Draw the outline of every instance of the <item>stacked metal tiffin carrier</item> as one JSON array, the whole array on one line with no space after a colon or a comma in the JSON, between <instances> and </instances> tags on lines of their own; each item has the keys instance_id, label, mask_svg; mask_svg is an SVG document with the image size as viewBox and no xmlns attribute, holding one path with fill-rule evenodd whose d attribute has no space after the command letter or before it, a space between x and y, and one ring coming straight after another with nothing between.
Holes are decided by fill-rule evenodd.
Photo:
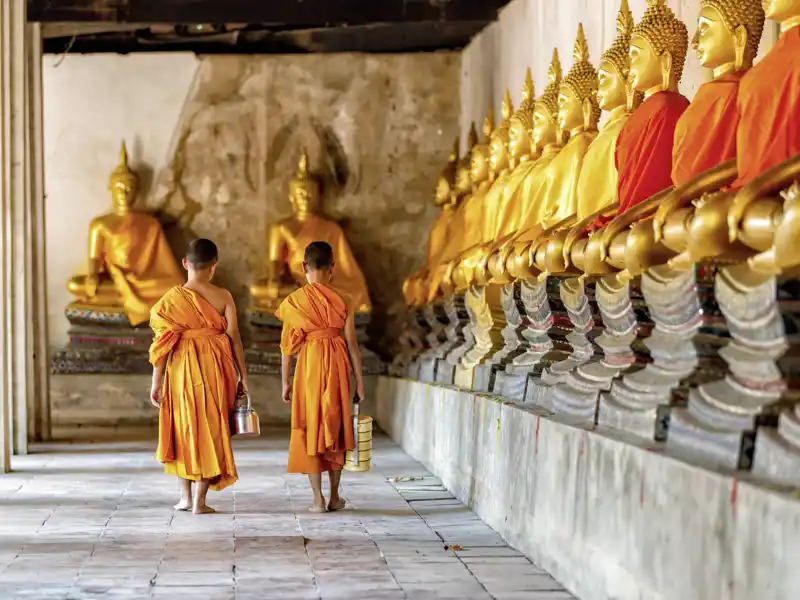
<instances>
[{"instance_id":1,"label":"stacked metal tiffin carrier","mask_svg":"<svg viewBox=\"0 0 800 600\"><path fill-rule=\"evenodd\" d=\"M355 451L347 451L345 459L345 470L352 472L365 472L371 470L373 418L369 416L359 416L359 403L355 403L353 412L354 430L354 435L356 447Z\"/></svg>"}]
</instances>

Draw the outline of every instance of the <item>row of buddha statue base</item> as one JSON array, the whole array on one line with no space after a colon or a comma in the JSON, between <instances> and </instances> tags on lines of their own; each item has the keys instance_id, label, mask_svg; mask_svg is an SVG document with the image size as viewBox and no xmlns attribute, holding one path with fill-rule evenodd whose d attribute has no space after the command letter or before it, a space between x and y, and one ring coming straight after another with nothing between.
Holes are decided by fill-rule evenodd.
<instances>
[{"instance_id":1,"label":"row of buddha statue base","mask_svg":"<svg viewBox=\"0 0 800 600\"><path fill-rule=\"evenodd\" d=\"M148 352L153 336L152 331L147 323L134 328L123 310L113 310L72 303L64 312L70 324L69 342L66 348L56 351L52 357L51 372L57 375L82 374L148 374L153 372L148 359ZM249 374L280 375L281 364L280 351L281 323L270 313L251 308L247 313L247 319L252 333L250 342L244 350ZM384 373L384 366L379 356L364 346L368 339L366 329L370 321L370 315L359 313L356 317L356 327L366 376Z\"/></svg>"},{"instance_id":2,"label":"row of buddha statue base","mask_svg":"<svg viewBox=\"0 0 800 600\"><path fill-rule=\"evenodd\" d=\"M730 469L752 470L782 484L800 486L800 404L796 389L800 370L796 359L800 345L800 281L755 275L746 265L701 265L688 271L674 271L666 266L652 269L633 281L621 283L615 275L597 278L549 277L469 290L409 312L403 351L392 366L395 375L496 395L565 416L582 426L610 428L660 445L679 454L695 456Z\"/></svg>"}]
</instances>

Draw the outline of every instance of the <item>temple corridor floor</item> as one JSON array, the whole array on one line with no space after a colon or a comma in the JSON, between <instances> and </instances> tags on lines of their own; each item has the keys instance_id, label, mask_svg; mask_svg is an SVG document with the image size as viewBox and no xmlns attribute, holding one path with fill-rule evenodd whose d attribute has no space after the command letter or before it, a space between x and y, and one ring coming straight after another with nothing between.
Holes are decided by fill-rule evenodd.
<instances>
[{"instance_id":1,"label":"temple corridor floor","mask_svg":"<svg viewBox=\"0 0 800 600\"><path fill-rule=\"evenodd\" d=\"M286 434L270 432L259 439L236 444L240 482L220 493L209 492L209 503L221 512L203 517L173 511L178 486L152 458L153 442L42 446L31 456L14 458L15 473L0 476L0 599L71 599L187 598L192 600L263 599L487 599L562 600L573 598L551 577L513 549L454 498L427 471L384 437L376 437L372 472L343 476L344 494L350 505L346 512L310 515L310 491L304 477L285 475Z\"/></svg>"}]
</instances>

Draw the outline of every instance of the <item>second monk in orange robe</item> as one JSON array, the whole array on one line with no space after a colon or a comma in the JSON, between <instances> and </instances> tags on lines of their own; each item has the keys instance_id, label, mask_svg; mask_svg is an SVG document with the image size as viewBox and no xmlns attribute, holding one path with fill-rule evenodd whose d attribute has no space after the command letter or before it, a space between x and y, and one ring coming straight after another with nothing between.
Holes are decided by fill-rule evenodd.
<instances>
[{"instance_id":1,"label":"second monk in orange robe","mask_svg":"<svg viewBox=\"0 0 800 600\"><path fill-rule=\"evenodd\" d=\"M357 400L363 399L364 393L361 360L355 329L353 310L343 296L330 287L334 260L332 248L326 242L313 242L305 249L304 264L308 284L291 294L280 306L275 315L283 322L281 342L283 391L283 400L292 403L292 417L288 472L308 474L314 496L313 512L342 509L345 505L339 494L340 477L345 461L345 452L354 448L354 435L351 410L351 372L355 372ZM321 485L322 472L329 472L331 489L329 502L326 507ZM296 354L297 358L293 383L290 382L292 359Z\"/></svg>"},{"instance_id":2,"label":"second monk in orange robe","mask_svg":"<svg viewBox=\"0 0 800 600\"><path fill-rule=\"evenodd\" d=\"M175 508L179 510L192 510L195 514L213 512L205 503L207 489L221 490L233 484L238 478L232 450L229 417L235 406L238 384L247 392L246 370L235 305L231 293L211 284L217 260L217 247L209 240L201 239L192 242L183 263L189 274L186 285L174 287L159 300L151 311L150 324L156 334L150 350L150 360L154 367L151 401L160 408L157 459L165 464L165 472L180 477L182 500ZM196 495L192 495L192 482L197 484Z\"/></svg>"}]
</instances>

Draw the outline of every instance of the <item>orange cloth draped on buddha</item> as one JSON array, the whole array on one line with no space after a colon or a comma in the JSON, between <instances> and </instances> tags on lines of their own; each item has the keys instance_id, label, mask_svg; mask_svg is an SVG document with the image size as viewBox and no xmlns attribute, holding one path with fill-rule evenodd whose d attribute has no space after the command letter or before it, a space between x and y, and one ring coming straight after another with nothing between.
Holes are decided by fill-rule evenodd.
<instances>
[{"instance_id":1,"label":"orange cloth draped on buddha","mask_svg":"<svg viewBox=\"0 0 800 600\"><path fill-rule=\"evenodd\" d=\"M739 123L739 115L737 106L739 86L743 73L728 73L714 81L703 84L677 124L674 139L672 181L676 187L686 183L702 173L737 156L737 130Z\"/></svg>"},{"instance_id":2,"label":"orange cloth draped on buddha","mask_svg":"<svg viewBox=\"0 0 800 600\"><path fill-rule=\"evenodd\" d=\"M168 244L160 223L152 216L144 213L130 212L122 217L115 229L117 235L112 236L113 246L102 248L104 266L123 300L123 306L130 323L135 326L147 322L153 304L163 290L182 282L183 274L173 253Z\"/></svg>"},{"instance_id":3,"label":"orange cloth draped on buddha","mask_svg":"<svg viewBox=\"0 0 800 600\"><path fill-rule=\"evenodd\" d=\"M732 187L739 188L765 172L800 154L800 71L797 67L800 56L800 27L795 27L783 33L771 51L745 75L740 83L739 101L740 124L738 130L738 178Z\"/></svg>"},{"instance_id":4,"label":"orange cloth draped on buddha","mask_svg":"<svg viewBox=\"0 0 800 600\"><path fill-rule=\"evenodd\" d=\"M150 324L156 334L148 355L153 366L166 361L159 425L159 439L156 458L165 465L165 472L192 481L211 479L211 489L220 490L233 484L238 478L231 446L229 418L235 406L238 380L230 338L226 334L226 318L197 293L181 286L176 286L164 295L151 310Z\"/></svg>"},{"instance_id":5,"label":"orange cloth draped on buddha","mask_svg":"<svg viewBox=\"0 0 800 600\"><path fill-rule=\"evenodd\" d=\"M342 229L336 222L314 215L309 215L302 224L302 228L287 239L288 255L283 258L290 261L290 270L294 279L300 285L305 284L305 272L303 268L303 263L305 248L311 243L317 241L323 241L331 245L335 259L334 275L337 286L351 298L355 310L371 307L367 284L362 272Z\"/></svg>"},{"instance_id":6,"label":"orange cloth draped on buddha","mask_svg":"<svg viewBox=\"0 0 800 600\"><path fill-rule=\"evenodd\" d=\"M619 178L618 191L619 206L617 214L621 214L654 195L672 186L672 156L676 125L688 106L690 102L678 92L662 91L654 94L647 99L631 114L619 135L616 150L616 164Z\"/></svg>"},{"instance_id":7,"label":"orange cloth draped on buddha","mask_svg":"<svg viewBox=\"0 0 800 600\"><path fill-rule=\"evenodd\" d=\"M347 345L342 335L348 315L348 304L341 295L325 284L311 283L294 292L284 300L275 314L282 321L281 352L285 355L297 355L292 392L291 434L287 472L311 474L341 470L345 462L345 451L354 449L354 437L350 404L351 396L350 384L351 366Z\"/></svg>"}]
</instances>

